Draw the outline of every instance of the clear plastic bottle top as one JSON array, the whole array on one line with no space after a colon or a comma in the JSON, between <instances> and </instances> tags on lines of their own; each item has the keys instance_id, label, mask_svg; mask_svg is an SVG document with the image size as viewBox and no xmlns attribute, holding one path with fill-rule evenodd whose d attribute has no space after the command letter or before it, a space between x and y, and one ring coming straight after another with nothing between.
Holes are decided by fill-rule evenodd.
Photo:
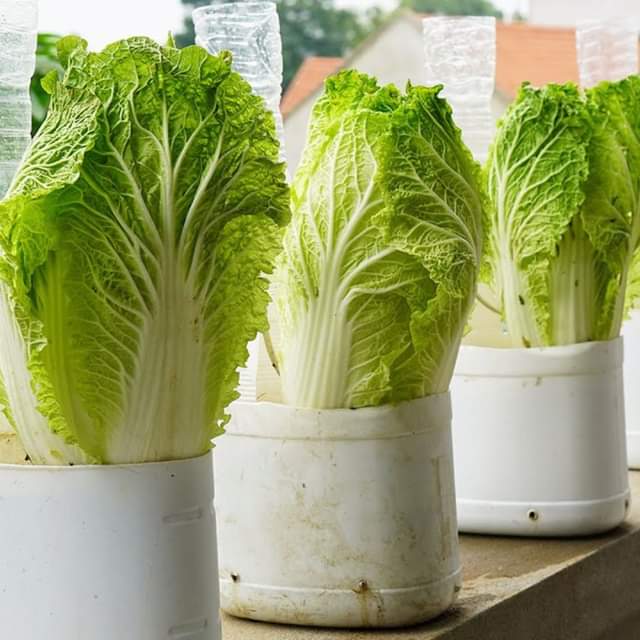
<instances>
[{"instance_id":1,"label":"clear plastic bottle top","mask_svg":"<svg viewBox=\"0 0 640 640\"><path fill-rule=\"evenodd\" d=\"M496 23L494 17L430 17L423 20L426 64L426 82L431 85L440 84L444 86L442 94L451 104L456 122L462 130L465 141L479 161L485 159L495 128L491 105L495 86L496 52Z\"/></svg>"},{"instance_id":2,"label":"clear plastic bottle top","mask_svg":"<svg viewBox=\"0 0 640 640\"><path fill-rule=\"evenodd\" d=\"M616 81L638 72L638 30L632 22L620 19L604 21L585 20L578 23L576 31L576 43L580 81L581 85L585 87L592 87L603 81Z\"/></svg>"},{"instance_id":3,"label":"clear plastic bottle top","mask_svg":"<svg viewBox=\"0 0 640 640\"><path fill-rule=\"evenodd\" d=\"M35 66L35 54L37 43L37 27L38 21L37 0L0 0L0 85L4 89L10 87L22 88L28 82L33 74Z\"/></svg>"},{"instance_id":4,"label":"clear plastic bottle top","mask_svg":"<svg viewBox=\"0 0 640 640\"><path fill-rule=\"evenodd\" d=\"M220 2L194 10L193 17L196 34L196 42L214 55L226 50L233 54L233 67L251 86L254 92L265 100L267 106L275 115L277 132L281 142L282 158L284 159L284 140L282 116L280 110L282 92L283 68L282 45L278 12L275 2Z\"/></svg>"},{"instance_id":5,"label":"clear plastic bottle top","mask_svg":"<svg viewBox=\"0 0 640 640\"><path fill-rule=\"evenodd\" d=\"M275 2L220 2L194 10L193 15L197 43L211 53L216 54L226 50L231 52L233 57L233 67L250 85L255 93L264 99L267 107L274 115L277 135L280 141L280 157L283 162L286 157L284 145L284 129L280 106L282 93L283 63L279 16ZM248 345L250 357L246 367L241 369L238 390L242 401L257 402L257 382L260 346L259 339Z\"/></svg>"},{"instance_id":6,"label":"clear plastic bottle top","mask_svg":"<svg viewBox=\"0 0 640 640\"><path fill-rule=\"evenodd\" d=\"M38 25L38 4L37 0L3 0L0 3L0 24L5 25L10 25L11 29L15 30L28 32L37 31Z\"/></svg>"},{"instance_id":7,"label":"clear plastic bottle top","mask_svg":"<svg viewBox=\"0 0 640 640\"><path fill-rule=\"evenodd\" d=\"M38 7L37 0L0 0L0 197L4 196L31 141L31 104L29 90L30 80L34 72L36 59L38 16Z\"/></svg>"},{"instance_id":8,"label":"clear plastic bottle top","mask_svg":"<svg viewBox=\"0 0 640 640\"><path fill-rule=\"evenodd\" d=\"M280 25L276 5L272 2L242 2L238 3L222 3L196 9L193 13L197 42L213 54L228 49L233 55L233 68L246 79L256 93L267 100L280 99L283 74L282 47L280 33Z\"/></svg>"}]
</instances>

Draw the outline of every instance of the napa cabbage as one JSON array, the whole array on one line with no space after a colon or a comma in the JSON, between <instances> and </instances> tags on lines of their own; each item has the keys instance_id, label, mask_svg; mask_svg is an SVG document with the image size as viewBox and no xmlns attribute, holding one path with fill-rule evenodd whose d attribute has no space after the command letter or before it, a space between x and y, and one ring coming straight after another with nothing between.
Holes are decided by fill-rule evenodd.
<instances>
[{"instance_id":1,"label":"napa cabbage","mask_svg":"<svg viewBox=\"0 0 640 640\"><path fill-rule=\"evenodd\" d=\"M481 257L483 201L479 186L479 170L453 121L450 106L439 96L440 88L409 87L405 96L392 86L380 87L374 79L351 70L328 80L324 94L314 108L305 153L292 185L292 217L276 273L281 336L280 350L283 396L287 404L318 409L373 406L409 400L447 391L467 317L473 303Z\"/></svg>"},{"instance_id":2,"label":"napa cabbage","mask_svg":"<svg viewBox=\"0 0 640 640\"><path fill-rule=\"evenodd\" d=\"M620 334L629 282L633 280L633 264L640 245L640 79L636 76L617 82L607 82L585 92L570 84L534 88L525 84L500 124L485 170L490 205L485 226L487 236L484 276L495 292L513 347L542 347L613 339Z\"/></svg>"},{"instance_id":3,"label":"napa cabbage","mask_svg":"<svg viewBox=\"0 0 640 640\"><path fill-rule=\"evenodd\" d=\"M117 42L100 53L90 53L82 40L72 37L61 40L59 57L66 69L63 80L54 73L43 82L51 97L50 111L0 210L2 253L0 260L0 374L4 409L33 463L128 463L187 458L205 453L225 422L225 408L236 397L237 369L247 360L247 343L267 327L268 281L289 215L288 192L272 116L239 75L232 71L230 55L211 56L197 46L178 51L171 41L165 48L144 37Z\"/></svg>"}]
</instances>

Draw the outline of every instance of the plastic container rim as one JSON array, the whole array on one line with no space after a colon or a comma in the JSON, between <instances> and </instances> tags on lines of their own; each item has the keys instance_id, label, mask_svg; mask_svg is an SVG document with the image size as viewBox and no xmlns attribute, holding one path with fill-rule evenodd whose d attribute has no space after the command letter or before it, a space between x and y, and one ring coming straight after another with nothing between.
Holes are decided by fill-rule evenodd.
<instances>
[{"instance_id":1,"label":"plastic container rim","mask_svg":"<svg viewBox=\"0 0 640 640\"><path fill-rule=\"evenodd\" d=\"M624 363L624 344L623 337L618 337L608 341L596 341L563 346L520 348L489 347L466 345L461 347L455 373L456 377L508 377L531 376L554 377L578 375L586 375L619 369Z\"/></svg>"},{"instance_id":2,"label":"plastic container rim","mask_svg":"<svg viewBox=\"0 0 640 640\"><path fill-rule=\"evenodd\" d=\"M400 403L396 405L387 404L376 407L366 407L355 409L308 409L270 402L235 402L236 409L240 409L241 419L238 421L238 411L231 411L233 417L226 429L226 437L245 437L297 441L345 441L386 440L413 437L450 428L452 414L450 393L446 392ZM395 416L393 421L386 420L387 416ZM277 420L268 420L268 416L275 416Z\"/></svg>"},{"instance_id":3,"label":"plastic container rim","mask_svg":"<svg viewBox=\"0 0 640 640\"><path fill-rule=\"evenodd\" d=\"M88 471L94 473L99 471L112 470L134 471L140 469L147 469L160 466L176 466L193 462L200 461L212 455L212 449L204 454L194 457L176 460L154 461L138 463L118 464L72 465L57 465L9 464L0 462L0 472L11 471L22 471L30 473L39 472L72 472L77 473L83 471Z\"/></svg>"}]
</instances>

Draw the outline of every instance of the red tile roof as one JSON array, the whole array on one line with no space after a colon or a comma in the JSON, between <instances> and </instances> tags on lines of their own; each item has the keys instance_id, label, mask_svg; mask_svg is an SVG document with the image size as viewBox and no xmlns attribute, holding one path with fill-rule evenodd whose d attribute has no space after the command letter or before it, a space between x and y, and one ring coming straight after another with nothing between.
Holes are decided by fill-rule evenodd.
<instances>
[{"instance_id":1,"label":"red tile roof","mask_svg":"<svg viewBox=\"0 0 640 640\"><path fill-rule=\"evenodd\" d=\"M532 25L525 23L509 23L497 22L497 54L496 85L497 91L507 98L513 98L522 82L528 81L537 86L553 82L579 82L576 57L575 30L568 28L557 28ZM325 79L348 63L340 58L311 57L307 59L292 82L283 99L282 108L285 117L321 87ZM375 46L375 39L373 39L369 46ZM423 16L413 14L417 20Z\"/></svg>"},{"instance_id":2,"label":"red tile roof","mask_svg":"<svg viewBox=\"0 0 640 640\"><path fill-rule=\"evenodd\" d=\"M575 30L566 28L554 28L535 26L524 23L504 23L498 22L496 30L497 45L496 84L497 90L507 97L513 98L522 82L528 81L537 86L550 83L579 82L576 51Z\"/></svg>"},{"instance_id":3,"label":"red tile roof","mask_svg":"<svg viewBox=\"0 0 640 640\"><path fill-rule=\"evenodd\" d=\"M285 117L294 110L301 103L308 97L316 92L322 85L326 78L338 71L343 65L345 61L343 58L314 56L306 59L301 66L288 88L283 98L281 106L282 113Z\"/></svg>"}]
</instances>

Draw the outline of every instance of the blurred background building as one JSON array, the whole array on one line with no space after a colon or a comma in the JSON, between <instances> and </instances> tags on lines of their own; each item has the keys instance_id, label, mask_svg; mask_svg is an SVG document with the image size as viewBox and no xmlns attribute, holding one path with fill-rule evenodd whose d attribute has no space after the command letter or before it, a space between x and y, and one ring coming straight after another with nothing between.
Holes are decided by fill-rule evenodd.
<instances>
[{"instance_id":1,"label":"blurred background building","mask_svg":"<svg viewBox=\"0 0 640 640\"><path fill-rule=\"evenodd\" d=\"M283 109L288 156L292 170L297 166L305 140L312 105L320 94L325 78L341 69L354 67L375 76L382 82L404 86L408 80L419 85L424 82L424 52L421 21L427 15L493 15L497 17L497 83L492 109L497 118L514 97L521 83L527 81L536 85L552 82L578 81L575 41L575 24L582 19L624 19L640 26L640 0L276 0L280 14L285 69ZM131 35L147 35L164 40L169 31L174 32L181 47L194 43L194 33L190 15L193 8L221 0L112 0L108 3L97 3L84 0L41 0L41 31L53 33L74 32L87 38L91 47L99 48L108 42ZM55 65L55 36L42 36L40 42L37 76L33 86L35 130L43 118L48 98L39 88L39 78Z\"/></svg>"},{"instance_id":2,"label":"blurred background building","mask_svg":"<svg viewBox=\"0 0 640 640\"><path fill-rule=\"evenodd\" d=\"M289 85L283 99L282 108L284 116L288 158L292 167L297 166L304 146L306 131L313 104L322 92L324 79L343 68L356 68L377 77L381 83L392 83L402 87L409 81L418 84L424 82L424 49L422 29L422 19L427 15L406 9L400 9L392 14L346 58L313 56L306 59ZM524 21L512 22L497 23L497 75L493 109L496 119L502 114L522 83L528 81L536 85L554 82L579 81L576 58L575 29L533 25Z\"/></svg>"},{"instance_id":3,"label":"blurred background building","mask_svg":"<svg viewBox=\"0 0 640 640\"><path fill-rule=\"evenodd\" d=\"M640 3L636 0L571 0L567 1L555 0L529 0L527 13L529 22L536 25L555 26L575 26L578 21L586 19L621 18L635 23L640 30Z\"/></svg>"}]
</instances>

